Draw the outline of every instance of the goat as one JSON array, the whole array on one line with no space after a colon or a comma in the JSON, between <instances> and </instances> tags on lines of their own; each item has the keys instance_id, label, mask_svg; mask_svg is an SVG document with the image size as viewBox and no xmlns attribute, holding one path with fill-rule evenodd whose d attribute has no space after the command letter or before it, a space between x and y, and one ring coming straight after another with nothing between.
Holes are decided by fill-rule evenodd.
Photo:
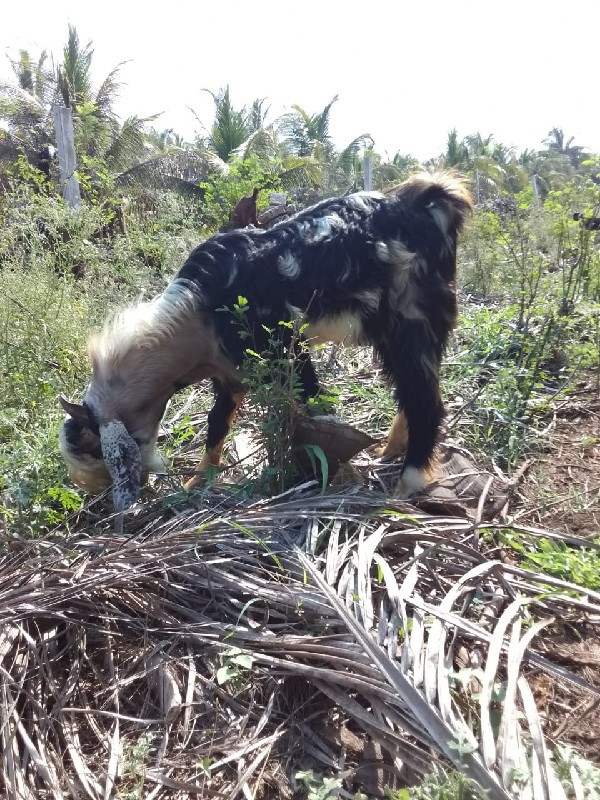
<instances>
[{"instance_id":1,"label":"goat","mask_svg":"<svg viewBox=\"0 0 600 800\"><path fill-rule=\"evenodd\" d=\"M259 192L259 188L254 188L252 196L245 196L240 199L234 208L231 217L231 229L235 229L244 228L250 225L255 227L259 227L257 215L257 201Z\"/></svg>"},{"instance_id":2,"label":"goat","mask_svg":"<svg viewBox=\"0 0 600 800\"><path fill-rule=\"evenodd\" d=\"M302 337L309 343L335 342L373 346L394 389L398 408L382 455L392 457L406 451L398 492L405 497L424 488L434 475L434 450L444 412L438 383L442 353L457 316L455 281L457 235L473 205L463 181L448 174L412 176L391 195L363 192L321 202L266 231L251 229L214 235L194 250L163 293L151 302L139 304L117 315L88 345L93 371L81 405L60 398L67 416L60 433L60 448L73 481L93 493L112 483L115 509L122 512L137 499L143 479L161 464L156 448L158 427L170 397L179 389L211 377L216 401L209 414L205 452L196 473L185 488L197 485L208 468L219 465L225 438L244 396L243 364L248 341L240 336L240 318L223 310L233 308L241 295L249 301L243 325L252 332L254 351L267 352L271 328L294 349L294 334L278 322L302 320ZM304 401L318 394L319 384L307 347L298 347L294 363Z\"/></svg>"}]
</instances>

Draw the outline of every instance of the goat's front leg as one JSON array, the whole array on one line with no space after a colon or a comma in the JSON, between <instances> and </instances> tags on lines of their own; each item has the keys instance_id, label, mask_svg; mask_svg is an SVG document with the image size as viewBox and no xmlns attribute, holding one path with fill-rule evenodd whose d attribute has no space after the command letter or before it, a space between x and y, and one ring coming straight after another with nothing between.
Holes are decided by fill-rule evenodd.
<instances>
[{"instance_id":1,"label":"goat's front leg","mask_svg":"<svg viewBox=\"0 0 600 800\"><path fill-rule=\"evenodd\" d=\"M184 485L185 490L189 490L201 484L206 473L209 469L219 467L225 440L237 413L244 400L245 392L240 384L235 387L228 386L214 381L215 401L213 406L208 415L208 426L205 450L200 463L196 469L194 474Z\"/></svg>"},{"instance_id":2,"label":"goat's front leg","mask_svg":"<svg viewBox=\"0 0 600 800\"><path fill-rule=\"evenodd\" d=\"M297 340L292 344L292 349L294 360L294 370L299 382L300 395L303 402L307 403L309 399L317 397L321 389L319 382L311 357L307 344Z\"/></svg>"},{"instance_id":3,"label":"goat's front leg","mask_svg":"<svg viewBox=\"0 0 600 800\"><path fill-rule=\"evenodd\" d=\"M440 355L423 323L412 323L405 326L395 341L386 343L378 349L383 362L384 369L394 386L398 407L386 449L390 456L401 445L406 444L406 453L400 481L395 494L403 498L422 490L435 479L436 472L435 447L444 412L439 387L439 371Z\"/></svg>"}]
</instances>

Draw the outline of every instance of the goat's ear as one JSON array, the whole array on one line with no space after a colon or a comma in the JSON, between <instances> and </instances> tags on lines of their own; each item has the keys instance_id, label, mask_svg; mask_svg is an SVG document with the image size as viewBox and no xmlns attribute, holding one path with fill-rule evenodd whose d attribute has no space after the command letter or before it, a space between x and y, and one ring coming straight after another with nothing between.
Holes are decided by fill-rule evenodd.
<instances>
[{"instance_id":1,"label":"goat's ear","mask_svg":"<svg viewBox=\"0 0 600 800\"><path fill-rule=\"evenodd\" d=\"M71 402L67 398L60 394L59 399L61 404L66 413L70 415L73 419L82 424L89 425L90 421L87 409L82 405Z\"/></svg>"},{"instance_id":2,"label":"goat's ear","mask_svg":"<svg viewBox=\"0 0 600 800\"><path fill-rule=\"evenodd\" d=\"M123 511L130 507L136 500L140 492L142 467L141 455L138 445L129 434L123 423L118 420L113 420L100 426L100 435L102 456L113 483L113 502L116 511Z\"/></svg>"}]
</instances>

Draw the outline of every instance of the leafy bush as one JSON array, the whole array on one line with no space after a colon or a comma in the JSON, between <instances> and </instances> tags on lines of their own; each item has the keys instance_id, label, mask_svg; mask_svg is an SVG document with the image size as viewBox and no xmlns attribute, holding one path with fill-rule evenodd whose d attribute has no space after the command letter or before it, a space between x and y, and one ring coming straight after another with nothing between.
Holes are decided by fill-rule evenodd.
<instances>
[{"instance_id":1,"label":"leafy bush","mask_svg":"<svg viewBox=\"0 0 600 800\"><path fill-rule=\"evenodd\" d=\"M254 188L261 189L258 199L258 209L262 209L268 205L268 193L272 191L281 191L281 181L275 171L265 169L256 155L250 155L244 159L234 158L230 163L228 172L224 174L213 174L201 187L204 191L204 223L211 230L224 228L228 224L232 210L243 196L252 195Z\"/></svg>"}]
</instances>

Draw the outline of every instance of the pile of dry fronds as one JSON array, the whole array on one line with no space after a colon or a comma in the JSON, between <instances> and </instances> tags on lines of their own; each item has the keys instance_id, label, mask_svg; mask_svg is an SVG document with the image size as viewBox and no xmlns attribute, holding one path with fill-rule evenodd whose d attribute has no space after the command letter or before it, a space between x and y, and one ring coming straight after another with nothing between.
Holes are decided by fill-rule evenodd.
<instances>
[{"instance_id":1,"label":"pile of dry fronds","mask_svg":"<svg viewBox=\"0 0 600 800\"><path fill-rule=\"evenodd\" d=\"M352 797L366 765L347 742L368 742L386 765L386 782L429 772L436 761L453 762L493 798L566 796L556 779L527 675L533 668L599 695L599 690L535 650L536 638L553 617L600 620L600 595L505 563L493 548L494 525L479 526L463 519L434 517L371 494L315 496L301 491L258 503L200 510L147 506L134 522L134 534L122 539L99 529L61 542L7 543L0 564L0 672L2 684L2 796L9 798L88 798L291 797L296 770L310 768L339 777L340 796ZM552 536L549 532L521 529L522 536Z\"/></svg>"}]
</instances>

